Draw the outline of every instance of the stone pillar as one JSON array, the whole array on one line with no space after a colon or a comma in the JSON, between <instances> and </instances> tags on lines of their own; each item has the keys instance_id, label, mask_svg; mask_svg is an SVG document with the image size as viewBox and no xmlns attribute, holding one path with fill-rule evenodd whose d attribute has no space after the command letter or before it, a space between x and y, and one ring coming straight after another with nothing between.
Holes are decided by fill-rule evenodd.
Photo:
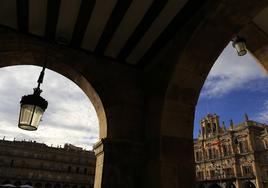
<instances>
[{"instance_id":1,"label":"stone pillar","mask_svg":"<svg viewBox=\"0 0 268 188\"><path fill-rule=\"evenodd\" d=\"M256 187L259 188L264 188L263 183L261 181L261 174L262 176L261 171L258 164L257 165L256 161L254 161L252 162L253 172L256 178Z\"/></svg>"},{"instance_id":2,"label":"stone pillar","mask_svg":"<svg viewBox=\"0 0 268 188\"><path fill-rule=\"evenodd\" d=\"M95 144L94 149L96 157L96 166L95 177L94 188L132 188L141 187L143 167L144 165L144 159L143 144L127 140L115 139L106 138Z\"/></svg>"},{"instance_id":3,"label":"stone pillar","mask_svg":"<svg viewBox=\"0 0 268 188\"><path fill-rule=\"evenodd\" d=\"M145 188L195 188L195 173L194 166L193 143L193 139L178 138L166 136L163 136L159 139L152 141L148 147L151 151L150 159L146 165L146 171Z\"/></svg>"},{"instance_id":4,"label":"stone pillar","mask_svg":"<svg viewBox=\"0 0 268 188\"><path fill-rule=\"evenodd\" d=\"M240 178L242 174L241 173L241 168L239 164L235 164L234 167L234 174L236 178L236 187L239 188L243 188L242 182Z\"/></svg>"},{"instance_id":5,"label":"stone pillar","mask_svg":"<svg viewBox=\"0 0 268 188\"><path fill-rule=\"evenodd\" d=\"M263 185L261 181L261 172L259 168L258 160L259 159L255 157L257 156L253 154L253 160L252 164L253 172L256 178L256 186L259 188L263 188ZM254 151L256 147L255 139L254 138L254 134L253 129L252 131L249 127L249 131L247 139L248 143L249 151Z\"/></svg>"},{"instance_id":6,"label":"stone pillar","mask_svg":"<svg viewBox=\"0 0 268 188\"><path fill-rule=\"evenodd\" d=\"M241 180L240 179L236 179L236 188L243 188L243 185Z\"/></svg>"}]
</instances>

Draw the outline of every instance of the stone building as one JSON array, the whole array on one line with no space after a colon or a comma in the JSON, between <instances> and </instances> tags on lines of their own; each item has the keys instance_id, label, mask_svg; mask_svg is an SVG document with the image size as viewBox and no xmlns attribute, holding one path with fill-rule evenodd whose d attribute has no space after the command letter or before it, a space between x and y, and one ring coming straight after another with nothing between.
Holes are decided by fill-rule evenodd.
<instances>
[{"instance_id":1,"label":"stone building","mask_svg":"<svg viewBox=\"0 0 268 188\"><path fill-rule=\"evenodd\" d=\"M231 119L229 128L226 128L224 122L220 126L219 117L215 114L209 114L200 121L200 129L198 138L194 142L194 150L196 166L196 173L197 187L203 188L212 187L239 188L264 188L268 187L268 142L267 125L254 121L250 120L246 114L245 117L245 122L235 125Z\"/></svg>"},{"instance_id":2,"label":"stone building","mask_svg":"<svg viewBox=\"0 0 268 188\"><path fill-rule=\"evenodd\" d=\"M95 156L93 152L84 150L81 148L66 143L63 148L59 147L50 147L42 143L23 141L8 141L4 139L0 141L0 184L13 184L18 186L26 184L34 186L36 188L92 188L94 184L95 162Z\"/></svg>"}]
</instances>

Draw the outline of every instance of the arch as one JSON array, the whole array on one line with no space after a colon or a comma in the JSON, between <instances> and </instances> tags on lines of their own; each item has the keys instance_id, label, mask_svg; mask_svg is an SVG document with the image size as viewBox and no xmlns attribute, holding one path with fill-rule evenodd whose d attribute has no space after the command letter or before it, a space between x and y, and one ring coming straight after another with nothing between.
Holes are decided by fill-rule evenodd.
<instances>
[{"instance_id":1,"label":"arch","mask_svg":"<svg viewBox=\"0 0 268 188\"><path fill-rule=\"evenodd\" d=\"M209 188L223 188L221 186L216 183L214 183L210 185Z\"/></svg>"},{"instance_id":2,"label":"arch","mask_svg":"<svg viewBox=\"0 0 268 188\"><path fill-rule=\"evenodd\" d=\"M70 185L69 184L65 184L64 183L63 188L70 188Z\"/></svg>"},{"instance_id":3,"label":"arch","mask_svg":"<svg viewBox=\"0 0 268 188\"><path fill-rule=\"evenodd\" d=\"M44 186L44 188L52 188L52 184L50 183L46 183Z\"/></svg>"},{"instance_id":4,"label":"arch","mask_svg":"<svg viewBox=\"0 0 268 188\"><path fill-rule=\"evenodd\" d=\"M54 188L61 188L61 185L60 184L56 184L55 183Z\"/></svg>"},{"instance_id":5,"label":"arch","mask_svg":"<svg viewBox=\"0 0 268 188\"><path fill-rule=\"evenodd\" d=\"M17 181L13 184L16 186L20 186L21 185L21 181L17 180L19 181Z\"/></svg>"},{"instance_id":6,"label":"arch","mask_svg":"<svg viewBox=\"0 0 268 188\"><path fill-rule=\"evenodd\" d=\"M198 188L205 188L205 185L202 183L198 185Z\"/></svg>"},{"instance_id":7,"label":"arch","mask_svg":"<svg viewBox=\"0 0 268 188\"><path fill-rule=\"evenodd\" d=\"M56 185L55 183L53 187L56 188L61 188L61 185L58 183L56 183Z\"/></svg>"},{"instance_id":8,"label":"arch","mask_svg":"<svg viewBox=\"0 0 268 188\"><path fill-rule=\"evenodd\" d=\"M38 182L39 183L35 183L34 187L37 188L41 188L42 187L42 183Z\"/></svg>"},{"instance_id":9,"label":"arch","mask_svg":"<svg viewBox=\"0 0 268 188\"><path fill-rule=\"evenodd\" d=\"M24 184L27 185L32 186L32 182L28 181Z\"/></svg>"},{"instance_id":10,"label":"arch","mask_svg":"<svg viewBox=\"0 0 268 188\"><path fill-rule=\"evenodd\" d=\"M8 180L4 180L2 183L2 185L7 184L11 184L11 181L7 179Z\"/></svg>"},{"instance_id":11,"label":"arch","mask_svg":"<svg viewBox=\"0 0 268 188\"><path fill-rule=\"evenodd\" d=\"M193 130L195 111L195 107L202 87L207 76L215 61L226 46L237 32L247 25L251 20L262 8L264 4L268 5L268 2L257 3L253 2L246 5L240 0L227 3L227 0L222 0L214 4L210 2L200 14L196 13L192 20L177 33L173 40L168 43L153 61L157 61L157 65L148 70L148 81L152 86L146 85L152 90L151 99L149 104L153 104L149 108L152 115L149 119L149 128L148 140L154 140L158 137L160 152L163 151L163 159L170 162L168 165L180 166L179 171L177 168L177 175L174 175L174 181L180 182L179 185L183 187L188 187L190 181L196 181L193 179L184 180L180 175L186 172L193 175L189 177L194 177L194 169L183 164L194 164L193 143ZM185 151L183 156L178 152L172 152L168 150L172 147L175 148L180 148L180 151ZM238 6L239 3L245 5L239 9L233 8ZM159 177L158 181L167 181L163 175L162 180ZM163 164L157 164L165 169L167 165ZM156 181L151 178L151 182Z\"/></svg>"},{"instance_id":12,"label":"arch","mask_svg":"<svg viewBox=\"0 0 268 188\"><path fill-rule=\"evenodd\" d=\"M97 114L99 122L99 138L103 138L107 137L107 124L105 111L101 100L99 96L95 90L90 83L89 74L86 78L81 72L83 71L77 69L73 64L75 63L69 61L74 58L70 54L75 52L67 50L55 45L48 46L48 44L41 41L37 41L31 38L26 38L23 40L16 40L7 42L3 42L6 44L13 43L13 45L4 45L0 47L5 51L0 53L0 68L3 67L15 65L32 65L43 66L45 48L49 49L48 50L48 59L47 68L52 70L68 78L78 85L84 92L88 97L93 105ZM5 28L0 28L3 31L8 33L9 31L13 35L18 37L18 33L12 32ZM73 56L77 56L77 64L82 60L78 58L84 58L84 54L80 53L81 57L76 54ZM86 69L86 66L81 66L81 69Z\"/></svg>"},{"instance_id":13,"label":"arch","mask_svg":"<svg viewBox=\"0 0 268 188\"><path fill-rule=\"evenodd\" d=\"M248 182L245 182L245 188L256 188L256 186L254 185L255 184L250 181L246 181Z\"/></svg>"},{"instance_id":14,"label":"arch","mask_svg":"<svg viewBox=\"0 0 268 188\"><path fill-rule=\"evenodd\" d=\"M226 188L236 188L235 184L231 182L227 182L226 184Z\"/></svg>"}]
</instances>

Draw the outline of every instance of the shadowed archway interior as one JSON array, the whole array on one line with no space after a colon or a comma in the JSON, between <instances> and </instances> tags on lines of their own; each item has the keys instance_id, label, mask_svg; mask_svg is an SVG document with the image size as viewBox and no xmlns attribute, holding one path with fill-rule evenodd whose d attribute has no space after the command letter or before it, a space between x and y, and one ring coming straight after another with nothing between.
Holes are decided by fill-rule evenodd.
<instances>
[{"instance_id":1,"label":"shadowed archway interior","mask_svg":"<svg viewBox=\"0 0 268 188\"><path fill-rule=\"evenodd\" d=\"M40 64L44 47L51 43L48 68L60 73L77 83L90 98L97 112L100 123L100 136L101 140L95 147L97 162L95 188L122 187L153 187L157 188L172 187L193 187L194 177L193 142L192 138L195 106L201 89L208 73L221 52L234 35L247 26L257 14L268 5L266 0L256 2L239 0L230 2L226 0L214 1L187 1L173 0L131 1L92 1L80 0L79 4L73 1L44 1L22 0L24 1L6 0L3 3L0 23L17 31L0 27L0 66L20 64ZM67 21L65 14L72 14ZM54 43L65 44L60 47ZM39 37L29 36L33 34Z\"/></svg>"}]
</instances>

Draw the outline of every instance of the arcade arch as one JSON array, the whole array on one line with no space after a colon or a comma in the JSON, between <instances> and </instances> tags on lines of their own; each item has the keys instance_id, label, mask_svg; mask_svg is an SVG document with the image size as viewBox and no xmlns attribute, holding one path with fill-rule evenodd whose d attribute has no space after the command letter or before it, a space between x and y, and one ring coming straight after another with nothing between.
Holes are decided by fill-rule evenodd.
<instances>
[{"instance_id":1,"label":"arcade arch","mask_svg":"<svg viewBox=\"0 0 268 188\"><path fill-rule=\"evenodd\" d=\"M115 64L111 66L112 61L100 58L88 57L82 53L66 49L57 50L53 48L54 53L48 64L49 68L64 75L83 87L81 75L85 80L90 81L102 100L101 110L99 119L100 123L104 120L104 125L100 127L100 138L103 138L102 143L96 148L99 158L100 168L96 175L102 177L104 181L100 180L95 187L123 187L127 185L134 187L140 185L142 175L143 187L164 187L168 185L172 187L192 187L194 180L194 167L190 165L194 163L192 145L193 147L192 137L195 106L201 89L209 71L222 50L235 34L242 28L268 3L267 1L245 2L241 0L229 2L224 0L207 3L198 14L193 15L191 20L181 27L176 36L158 55L153 66L148 68L144 73ZM16 64L33 64L37 65L42 62L41 44L37 40L32 41L28 38L11 35L2 44L1 49L6 49L1 52L0 66ZM146 158L138 157L140 153L144 155L143 146L144 144L149 152ZM109 152L105 160L101 153ZM145 165L139 163L146 160ZM33 57L39 61L32 61ZM106 69L110 69L110 73L107 73ZM181 174L188 174L186 178ZM102 64L96 65L99 60ZM141 169L143 173L137 174ZM115 157L119 161L115 163ZM24 49L23 54L20 49ZM131 99L128 98L131 93Z\"/></svg>"},{"instance_id":2,"label":"arcade arch","mask_svg":"<svg viewBox=\"0 0 268 188\"><path fill-rule=\"evenodd\" d=\"M156 76L147 80L156 80L157 84L149 88L154 92L158 89L158 96L151 99L150 104L158 104L158 110L155 106L151 112L155 114L160 113L155 119L151 118L150 125L155 125L151 129L155 128L157 123L160 132L150 130L154 133L160 135L160 146L163 150L162 156L165 162L159 164L164 170L170 166L177 166L176 171L177 182L180 182L180 186L185 187L195 181L194 174L194 169L183 164L194 164L193 155L193 142L192 138L193 130L195 106L202 87L207 76L215 61L226 46L237 33L247 26L256 15L261 10L268 5L267 0L260 3L245 4L241 1L237 1L233 3L222 4L213 11L205 11L193 18L192 22L190 22L179 31L175 37L154 60L157 65L148 70L147 74ZM180 178L180 174L185 173L185 168L192 176L186 179ZM163 184L167 183L165 176L160 176L164 179L159 179ZM199 15L203 19L202 23L196 24ZM171 148L179 148L178 152L172 152L168 150ZM153 75L154 72L162 72L160 79L158 75ZM255 55L251 48L247 48ZM165 64L165 70L163 70L163 64ZM183 155L182 155L179 151L183 150ZM240 7L239 11L235 8ZM243 5L241 8L238 4ZM248 40L247 36L244 37Z\"/></svg>"},{"instance_id":3,"label":"arcade arch","mask_svg":"<svg viewBox=\"0 0 268 188\"><path fill-rule=\"evenodd\" d=\"M54 63L48 62L47 68L53 70L58 73L68 78L78 85L88 97L92 103L94 107L98 117L99 123L99 138L105 138L107 135L107 125L105 111L100 98L97 93L89 82L82 74L77 71L76 71L69 66L64 64L59 63L61 62ZM12 51L7 55L9 56L5 56L5 54L1 54L1 59L5 60L0 62L0 68L5 67L12 65L35 65L42 66L44 55L45 54L39 54L35 52L30 52L26 50L24 52L23 50L19 52ZM49 55L48 59L52 59L57 58L52 56L55 55L55 54L51 55ZM39 48L41 47L36 47ZM43 51L39 52L40 53Z\"/></svg>"}]
</instances>

